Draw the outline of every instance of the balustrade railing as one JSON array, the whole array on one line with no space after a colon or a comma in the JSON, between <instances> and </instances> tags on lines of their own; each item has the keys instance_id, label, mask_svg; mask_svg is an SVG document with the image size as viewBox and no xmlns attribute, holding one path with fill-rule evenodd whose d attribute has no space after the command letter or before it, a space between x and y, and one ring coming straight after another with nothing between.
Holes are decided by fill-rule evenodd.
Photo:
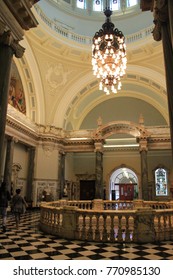
<instances>
[{"instance_id":1,"label":"balustrade railing","mask_svg":"<svg viewBox=\"0 0 173 280\"><path fill-rule=\"evenodd\" d=\"M53 20L49 19L44 13L38 5L36 5L34 6L37 13L45 24L54 31L58 34L68 39L84 45L92 45L92 38L88 37L89 36L84 36L77 34L66 28L64 28L57 23ZM133 43L139 40L147 38L147 37L152 36L152 30L153 32L154 25L153 25L141 30L140 31L126 36L126 40L127 44Z\"/></svg>"},{"instance_id":2,"label":"balustrade railing","mask_svg":"<svg viewBox=\"0 0 173 280\"><path fill-rule=\"evenodd\" d=\"M43 203L41 206L40 226L43 231L56 235L63 238L93 241L104 242L135 242L139 243L154 242L168 240L173 240L173 211L172 202L166 203L168 208L160 209L158 208L148 207L148 202L140 201L128 201L127 203L119 201L114 204L111 202L99 200L97 201L103 206L102 210L95 209L95 204L90 201L74 201L63 200L55 202ZM153 202L154 206L155 204L161 205L161 202ZM128 208L119 208L124 205ZM150 206L153 206L150 201Z\"/></svg>"}]
</instances>

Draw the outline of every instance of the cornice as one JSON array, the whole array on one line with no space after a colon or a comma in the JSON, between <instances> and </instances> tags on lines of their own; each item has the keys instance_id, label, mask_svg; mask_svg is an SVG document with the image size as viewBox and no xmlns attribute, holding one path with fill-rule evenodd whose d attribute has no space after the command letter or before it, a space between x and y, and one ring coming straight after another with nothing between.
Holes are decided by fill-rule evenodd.
<instances>
[{"instance_id":1,"label":"cornice","mask_svg":"<svg viewBox=\"0 0 173 280\"><path fill-rule=\"evenodd\" d=\"M30 130L30 129L25 127L18 123L8 117L7 118L6 123L7 133L10 127L11 128L18 133L22 133L22 134L26 135L32 139L36 141L38 140L38 135L37 137L36 131Z\"/></svg>"},{"instance_id":2,"label":"cornice","mask_svg":"<svg viewBox=\"0 0 173 280\"><path fill-rule=\"evenodd\" d=\"M4 0L5 3L22 28L22 29L26 30L30 30L29 29L37 26L38 24L37 20L36 19L31 10L32 6L33 5L40 0L36 1L20 0L10 1L12 0Z\"/></svg>"},{"instance_id":3,"label":"cornice","mask_svg":"<svg viewBox=\"0 0 173 280\"><path fill-rule=\"evenodd\" d=\"M139 147L109 147L111 148L107 147L105 148L103 148L103 152L107 152L120 151L124 152L127 151L125 152L130 151L134 151L139 152Z\"/></svg>"},{"instance_id":4,"label":"cornice","mask_svg":"<svg viewBox=\"0 0 173 280\"><path fill-rule=\"evenodd\" d=\"M24 35L24 30L28 30L31 28L35 27L39 24L38 23L34 15L31 10L33 4L34 4L38 1L19 0L12 1L10 0L1 0L0 3L0 19L4 24L4 30L2 31L9 31L9 29L12 33L13 38L18 41L22 40Z\"/></svg>"},{"instance_id":5,"label":"cornice","mask_svg":"<svg viewBox=\"0 0 173 280\"><path fill-rule=\"evenodd\" d=\"M156 150L171 149L169 127L165 126L153 127L146 127L130 122L112 122L105 125L99 125L97 129L88 131L83 130L73 131L64 131L63 129L52 126L37 125L30 121L26 116L22 114L17 112L11 108L11 114L13 111L13 116L8 114L6 122L6 135L14 137L19 141L27 145L32 146L36 146L41 144L46 146L47 145L60 147L61 146L65 152L94 152L95 148L95 144L99 143L103 144L107 137L112 134L121 133L127 133L133 135L139 141L146 141L147 143L148 150ZM116 147L103 147L103 151L139 151L139 147L122 146Z\"/></svg>"}]
</instances>

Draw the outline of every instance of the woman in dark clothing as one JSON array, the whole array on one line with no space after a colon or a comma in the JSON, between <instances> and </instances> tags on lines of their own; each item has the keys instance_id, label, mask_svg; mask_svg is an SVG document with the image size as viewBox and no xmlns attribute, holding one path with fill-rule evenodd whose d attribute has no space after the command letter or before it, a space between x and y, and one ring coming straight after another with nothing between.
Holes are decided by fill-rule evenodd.
<instances>
[{"instance_id":1,"label":"woman in dark clothing","mask_svg":"<svg viewBox=\"0 0 173 280\"><path fill-rule=\"evenodd\" d=\"M20 189L16 189L16 194L13 196L12 201L12 207L14 215L15 215L16 227L18 229L20 221L21 214L25 213L25 212L27 205L27 204L25 200L21 195L21 191Z\"/></svg>"},{"instance_id":2,"label":"woman in dark clothing","mask_svg":"<svg viewBox=\"0 0 173 280\"><path fill-rule=\"evenodd\" d=\"M2 217L2 226L3 232L6 232L6 227L7 213L8 203L11 199L11 197L10 193L7 189L6 182L2 182L0 189L0 213Z\"/></svg>"}]
</instances>

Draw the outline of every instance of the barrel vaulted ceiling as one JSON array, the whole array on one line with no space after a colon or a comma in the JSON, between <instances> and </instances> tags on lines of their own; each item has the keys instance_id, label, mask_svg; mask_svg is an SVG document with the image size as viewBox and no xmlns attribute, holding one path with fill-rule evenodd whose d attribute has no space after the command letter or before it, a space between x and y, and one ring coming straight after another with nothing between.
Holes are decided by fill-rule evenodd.
<instances>
[{"instance_id":1,"label":"barrel vaulted ceiling","mask_svg":"<svg viewBox=\"0 0 173 280\"><path fill-rule=\"evenodd\" d=\"M21 77L26 97L27 117L39 124L56 126L67 130L90 129L97 127L97 119L101 116L103 124L114 121L130 121L138 124L140 113L144 118L145 126L157 126L169 124L163 55L161 42L154 41L152 34L152 25L153 21L152 12L141 12L139 9L137 14L119 17L113 17L112 20L117 27L123 32L126 38L127 48L127 69L125 77L122 80L122 89L116 94L111 94L108 96L103 92L98 90L98 82L92 72L91 59L91 51L92 37L96 31L100 29L105 20L104 16L97 21L96 19L79 17L75 15L73 24L72 15L65 14L58 6L47 0L42 0L33 8L33 12L39 23L38 27L32 29L26 32L25 37L21 44L26 48L25 53L23 58L15 61ZM56 15L51 16L52 8ZM65 26L66 18L68 20Z\"/></svg>"}]
</instances>

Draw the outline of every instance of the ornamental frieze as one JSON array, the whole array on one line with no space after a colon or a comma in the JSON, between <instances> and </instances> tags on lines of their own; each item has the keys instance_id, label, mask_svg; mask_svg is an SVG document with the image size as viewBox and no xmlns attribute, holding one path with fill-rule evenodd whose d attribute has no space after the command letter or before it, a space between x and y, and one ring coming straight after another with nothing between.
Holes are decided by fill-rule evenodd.
<instances>
[{"instance_id":1,"label":"ornamental frieze","mask_svg":"<svg viewBox=\"0 0 173 280\"><path fill-rule=\"evenodd\" d=\"M149 137L150 134L144 127L131 122L126 121L119 123L121 122L115 121L117 122L112 122L100 127L96 129L95 134L93 134L94 138L101 137L105 139L107 137L108 137L113 134L119 134L121 133L133 135L135 137Z\"/></svg>"},{"instance_id":2,"label":"ornamental frieze","mask_svg":"<svg viewBox=\"0 0 173 280\"><path fill-rule=\"evenodd\" d=\"M164 126L154 127L146 127L130 122L126 122L122 123L114 122L109 123L94 130L89 130L89 135L87 130L70 131L66 131L61 128L57 128L52 126L37 125L27 119L24 115L16 112L11 115L8 114L6 124L6 135L9 136L16 137L24 143L28 143L35 146L40 144L43 145L46 152L49 156L51 154L51 150L53 146L57 149L57 148L61 147L67 152L79 152L81 151L94 152L95 148L95 145L103 145L105 140L109 135L121 133L133 135L136 139L137 142L142 141L146 141L150 150L157 148L162 149L165 147L168 149L170 148L170 136L169 127ZM134 150L140 149L136 147L126 147L118 147L113 150ZM113 149L108 147L107 146L106 151ZM76 132L77 137L71 137L74 136ZM98 133L100 133L99 138Z\"/></svg>"}]
</instances>

